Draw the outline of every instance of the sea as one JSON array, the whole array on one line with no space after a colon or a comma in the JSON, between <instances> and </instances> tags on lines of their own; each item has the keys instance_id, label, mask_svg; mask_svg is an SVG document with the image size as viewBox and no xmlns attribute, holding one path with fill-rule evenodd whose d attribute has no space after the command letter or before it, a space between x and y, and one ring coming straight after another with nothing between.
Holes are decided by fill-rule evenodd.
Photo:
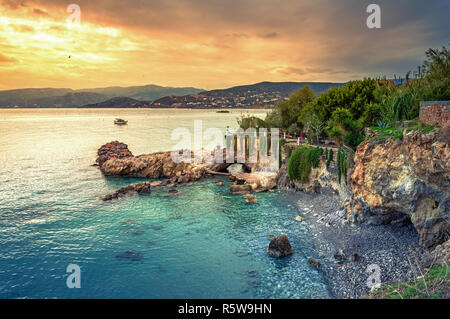
<instances>
[{"instance_id":1,"label":"sea","mask_svg":"<svg viewBox=\"0 0 450 319\"><path fill-rule=\"evenodd\" d=\"M130 196L108 202L100 201L100 197L143 179L124 177L106 177L94 166L97 149L107 142L117 140L127 144L135 155L169 150L178 142L171 139L173 131L178 128L194 129L194 121L201 121L203 128L220 128L225 135L226 127L237 128L237 117L244 113L264 118L267 110L232 110L228 113L217 113L213 110L170 109L1 109L0 114L0 298L293 298L331 298L326 275L308 265L308 258L316 256L307 225L295 220L298 212L295 194L282 190L256 194L258 204L246 204L242 196L229 194L230 182L223 176L178 187L179 194L169 194L166 189L156 190L146 195ZM268 234L287 234L295 254L282 259L271 257L266 252L270 239ZM115 118L128 119L128 125L118 126L113 123ZM226 187L215 186L215 180L225 181Z\"/></svg>"}]
</instances>

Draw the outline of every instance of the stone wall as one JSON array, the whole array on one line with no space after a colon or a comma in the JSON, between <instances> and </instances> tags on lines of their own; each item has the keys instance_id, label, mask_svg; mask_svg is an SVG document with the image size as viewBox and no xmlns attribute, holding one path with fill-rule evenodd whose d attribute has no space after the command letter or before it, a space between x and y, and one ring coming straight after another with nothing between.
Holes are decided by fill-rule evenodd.
<instances>
[{"instance_id":1,"label":"stone wall","mask_svg":"<svg viewBox=\"0 0 450 319\"><path fill-rule=\"evenodd\" d=\"M443 127L449 121L450 117L450 101L433 101L429 102L420 102L420 121L425 124L433 125L437 123L439 126Z\"/></svg>"}]
</instances>

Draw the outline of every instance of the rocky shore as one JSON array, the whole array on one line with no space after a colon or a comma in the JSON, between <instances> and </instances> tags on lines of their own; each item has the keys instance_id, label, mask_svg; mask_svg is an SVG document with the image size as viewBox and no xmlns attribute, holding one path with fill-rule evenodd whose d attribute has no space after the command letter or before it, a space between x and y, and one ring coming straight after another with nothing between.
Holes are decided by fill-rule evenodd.
<instances>
[{"instance_id":1,"label":"rocky shore","mask_svg":"<svg viewBox=\"0 0 450 319\"><path fill-rule=\"evenodd\" d=\"M325 273L328 278L332 294L337 298L358 298L367 294L374 285L367 280L371 274L369 266L374 265L380 269L380 280L381 284L410 280L417 277L427 261L425 250L419 243L419 235L411 224L378 225L356 224L349 222L346 217L346 212L342 209L337 196L330 192L315 193L297 192L294 195L302 222L306 224L312 237L317 256L310 256L315 264L310 265Z\"/></svg>"},{"instance_id":2,"label":"rocky shore","mask_svg":"<svg viewBox=\"0 0 450 319\"><path fill-rule=\"evenodd\" d=\"M195 163L194 157L190 163L176 163L172 160L172 156L171 152L163 152L134 156L126 144L117 141L113 141L102 146L98 149L96 162L102 173L107 176L127 176L152 179L154 181L143 182L127 186L111 194L103 196L101 199L105 201L119 198L129 194L142 194L151 192L151 188L156 187L175 187L205 178L211 178L215 175L228 176L233 183L230 187L230 194L249 194L253 192L263 192L272 190L277 186L274 180L276 174L269 174L254 172L251 174L243 172L257 169L257 165L236 164L224 163ZM237 173L233 175L227 172L227 168L233 165L242 165L241 170ZM211 152L202 150L204 156L211 156ZM225 154L226 150L222 150Z\"/></svg>"},{"instance_id":3,"label":"rocky shore","mask_svg":"<svg viewBox=\"0 0 450 319\"><path fill-rule=\"evenodd\" d=\"M287 167L290 154L298 145L287 144L282 147L282 165L276 176L259 172L255 166L245 166L242 171L232 174L226 171L231 164L173 163L170 151L134 156L125 144L116 141L105 144L98 151L97 163L103 174L147 178L151 180L127 186L101 199L108 200L116 199L126 195L150 193L153 187L170 187L172 192L176 192L175 187L205 178L210 178L217 174L227 176L233 183L230 187L230 194L242 195L248 204L258 203L253 193L272 191L275 187L288 189L297 203L299 214L295 220L307 224L316 246L317 256L310 256L309 265L327 274L333 295L339 298L358 298L367 294L376 283L368 280L379 271L379 283L386 284L415 279L430 265L448 263L450 258L450 199L450 151L446 129L429 132L405 132L403 140L366 140L357 149L347 175L342 182L338 183L336 159L326 168L324 155L318 167L312 169L307 182L290 181ZM268 249L269 254L281 258L292 253L287 237L280 236L272 239ZM223 182L216 182L217 187L224 186Z\"/></svg>"},{"instance_id":4,"label":"rocky shore","mask_svg":"<svg viewBox=\"0 0 450 319\"><path fill-rule=\"evenodd\" d=\"M348 298L358 298L368 293L372 285L367 281L374 268L379 269L381 283L386 284L411 280L419 276L432 265L448 265L450 258L450 209L449 205L450 175L449 130L447 126L428 133L415 131L405 132L402 140L391 139L385 140L370 139L359 145L346 178L347 182L338 183L336 164L331 164L327 169L323 158L318 168L312 169L307 182L291 181L288 176L287 165L290 154L296 146L287 144L283 148L283 164L275 180L279 187L297 191L294 196L298 202L300 220L307 223L317 246L318 256L312 256L311 263L312 267L318 267L329 276L332 290L337 297Z\"/></svg>"}]
</instances>

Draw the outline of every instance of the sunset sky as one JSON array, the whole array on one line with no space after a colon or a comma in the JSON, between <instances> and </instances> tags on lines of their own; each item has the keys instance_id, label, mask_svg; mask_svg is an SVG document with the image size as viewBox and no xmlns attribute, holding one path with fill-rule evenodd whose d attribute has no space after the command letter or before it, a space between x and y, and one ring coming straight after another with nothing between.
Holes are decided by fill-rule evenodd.
<instances>
[{"instance_id":1,"label":"sunset sky","mask_svg":"<svg viewBox=\"0 0 450 319\"><path fill-rule=\"evenodd\" d=\"M426 48L450 45L450 1L434 0L405 0L387 1L341 0L136 0L132 1L102 0L0 0L0 90L30 87L86 88L154 84L166 86L190 86L207 89L221 88L264 81L325 81L342 82L367 76L402 75L422 63ZM382 29L368 29L366 8L371 2L381 5ZM66 10L70 3L77 3L81 9L81 22L79 26L66 22L70 14Z\"/></svg>"}]
</instances>

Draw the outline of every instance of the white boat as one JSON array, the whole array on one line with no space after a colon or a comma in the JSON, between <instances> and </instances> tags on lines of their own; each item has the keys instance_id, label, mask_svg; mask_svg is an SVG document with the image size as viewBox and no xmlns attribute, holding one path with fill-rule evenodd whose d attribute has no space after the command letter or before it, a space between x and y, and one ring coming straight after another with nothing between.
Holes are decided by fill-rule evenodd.
<instances>
[{"instance_id":1,"label":"white boat","mask_svg":"<svg viewBox=\"0 0 450 319\"><path fill-rule=\"evenodd\" d=\"M128 121L118 118L117 117L114 121L114 124L119 125L127 125Z\"/></svg>"}]
</instances>

